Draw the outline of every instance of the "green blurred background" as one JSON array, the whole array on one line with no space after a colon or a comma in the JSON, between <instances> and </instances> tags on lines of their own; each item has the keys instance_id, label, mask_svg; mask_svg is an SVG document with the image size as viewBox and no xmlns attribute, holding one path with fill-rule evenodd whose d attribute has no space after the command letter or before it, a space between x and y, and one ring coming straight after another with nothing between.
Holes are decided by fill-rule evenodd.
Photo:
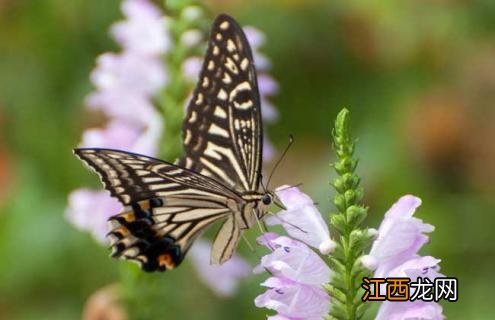
<instances>
[{"instance_id":1,"label":"green blurred background","mask_svg":"<svg viewBox=\"0 0 495 320\"><path fill-rule=\"evenodd\" d=\"M284 147L291 132L297 141L276 176L276 184L304 182L302 189L313 197L325 214L331 211L330 197L334 194L327 184L332 174L328 165L332 160L330 130L335 114L344 106L351 110L353 131L359 139L360 170L366 189L366 204L370 206L369 225L376 227L388 207L403 194L412 193L424 199L417 216L437 227L423 253L440 257L443 274L459 278L459 302L442 304L448 319L493 319L495 313L489 289L494 282L495 249L494 233L495 215L495 0L327 1L323 0L211 1L207 4L213 13L228 12L242 23L256 26L268 34L265 50L273 61L273 74L280 83L282 91L274 101L281 114L280 121L268 129L279 150ZM108 26L121 18L118 0L0 0L0 319L79 319L87 297L119 278L118 263L86 233L78 232L64 218L67 195L72 189L96 182L71 154L71 149L78 144L81 132L94 120L83 108L83 98L92 90L88 77L97 55L117 48L107 34ZM162 319L233 319L262 319L267 311L254 308L253 298L262 291L258 284L265 276L254 276L243 283L237 295L230 299L217 298L201 284L188 263L177 270L161 275L168 292L162 302L167 311ZM256 263L256 256L247 254L252 264Z\"/></svg>"}]
</instances>

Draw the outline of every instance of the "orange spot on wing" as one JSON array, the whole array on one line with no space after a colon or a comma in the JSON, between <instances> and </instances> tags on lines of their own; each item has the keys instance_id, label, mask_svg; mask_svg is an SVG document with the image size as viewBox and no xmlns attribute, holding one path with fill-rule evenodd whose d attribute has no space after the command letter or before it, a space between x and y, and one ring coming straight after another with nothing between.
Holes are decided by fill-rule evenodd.
<instances>
[{"instance_id":1,"label":"orange spot on wing","mask_svg":"<svg viewBox=\"0 0 495 320\"><path fill-rule=\"evenodd\" d=\"M163 254L158 257L158 261L159 265L163 267L163 266L167 268L167 269L171 269L175 268L175 262L174 264L172 257L169 255L171 254Z\"/></svg>"}]
</instances>

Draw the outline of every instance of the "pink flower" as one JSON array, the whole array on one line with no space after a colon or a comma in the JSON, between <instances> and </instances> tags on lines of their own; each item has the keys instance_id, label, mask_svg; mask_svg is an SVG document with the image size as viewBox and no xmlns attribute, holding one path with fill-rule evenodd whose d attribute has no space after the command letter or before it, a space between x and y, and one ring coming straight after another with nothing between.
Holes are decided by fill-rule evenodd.
<instances>
[{"instance_id":1,"label":"pink flower","mask_svg":"<svg viewBox=\"0 0 495 320\"><path fill-rule=\"evenodd\" d=\"M275 79L268 74L270 67L270 62L268 58L260 52L261 47L265 44L266 38L264 34L255 27L247 26L243 28L243 29L247 39L251 46L253 54L254 63L256 67L258 76L258 85L260 96L260 100L263 120L269 122L273 122L279 117L276 108L270 103L269 98L277 94L279 90L279 86ZM274 155L274 150L265 131L264 143L266 147L266 152L264 149L263 160L266 161L270 161Z\"/></svg>"},{"instance_id":2,"label":"pink flower","mask_svg":"<svg viewBox=\"0 0 495 320\"><path fill-rule=\"evenodd\" d=\"M335 244L330 238L328 227L315 205L310 197L300 191L297 187L285 186L280 186L276 191L277 195L287 209L280 212L275 216L266 218L267 225L274 225L281 224L290 236L303 242L315 248L319 249L322 254L329 254L335 248Z\"/></svg>"},{"instance_id":3,"label":"pink flower","mask_svg":"<svg viewBox=\"0 0 495 320\"><path fill-rule=\"evenodd\" d=\"M240 281L250 275L251 268L248 263L239 256L235 255L228 261L221 265L210 265L210 257L211 243L201 239L196 241L189 251L192 263L201 280L215 293L220 296L229 296L233 295Z\"/></svg>"},{"instance_id":4,"label":"pink flower","mask_svg":"<svg viewBox=\"0 0 495 320\"><path fill-rule=\"evenodd\" d=\"M272 96L277 94L279 90L279 85L270 75L262 73L258 76L258 84L260 92L263 92L264 97Z\"/></svg>"},{"instance_id":5,"label":"pink flower","mask_svg":"<svg viewBox=\"0 0 495 320\"><path fill-rule=\"evenodd\" d=\"M260 273L267 270L275 277L282 277L300 283L319 287L323 284L328 282L330 278L330 269L319 256L303 243L284 236L279 236L273 233L266 233L257 239L258 242L273 251L261 258L261 264L254 268L255 273Z\"/></svg>"},{"instance_id":6,"label":"pink flower","mask_svg":"<svg viewBox=\"0 0 495 320\"><path fill-rule=\"evenodd\" d=\"M95 128L86 130L83 134L82 138L81 147L107 148L127 150L134 152L153 156L157 154L157 150L158 142L160 138L162 130L162 123L157 114L155 117L151 117L148 122L148 126L144 128L137 127L121 121L111 121L103 128Z\"/></svg>"},{"instance_id":7,"label":"pink flower","mask_svg":"<svg viewBox=\"0 0 495 320\"><path fill-rule=\"evenodd\" d=\"M159 9L147 0L126 0L122 2L122 11L127 19L121 22L114 24L111 29L111 33L117 42L123 46L126 50L145 55L155 55L164 53L170 46L170 39L167 30L165 21Z\"/></svg>"},{"instance_id":8,"label":"pink flower","mask_svg":"<svg viewBox=\"0 0 495 320\"><path fill-rule=\"evenodd\" d=\"M185 78L192 82L197 82L198 80L199 74L201 70L202 62L201 58L195 57L191 57L187 59L183 63L182 67L182 71L184 75Z\"/></svg>"},{"instance_id":9,"label":"pink flower","mask_svg":"<svg viewBox=\"0 0 495 320\"><path fill-rule=\"evenodd\" d=\"M121 54L106 53L98 57L96 69L91 73L91 80L99 90L115 90L119 92L131 92L135 94L152 95L165 84L166 76L162 61L158 58L149 57L145 58L141 56L133 54L130 52L125 52Z\"/></svg>"},{"instance_id":10,"label":"pink flower","mask_svg":"<svg viewBox=\"0 0 495 320\"><path fill-rule=\"evenodd\" d=\"M91 79L97 90L87 97L88 106L93 109L102 110L109 118L109 122L102 128L87 129L83 134L81 146L122 149L153 156L157 154L163 123L153 104L153 98L166 83L166 74L161 55L165 52L169 41L164 20L159 10L148 0L127 0L123 2L122 8L127 20L116 24L112 27L112 34L124 48L122 54L106 53L98 57L96 67L91 74ZM90 232L101 242L107 231L106 222L109 217L119 213L121 205L106 192L81 189L73 192L69 195L69 205L66 211L67 217L77 228Z\"/></svg>"},{"instance_id":11,"label":"pink flower","mask_svg":"<svg viewBox=\"0 0 495 320\"><path fill-rule=\"evenodd\" d=\"M412 319L431 320L440 320L444 319L442 307L437 303L419 301L409 302L392 302L386 301L381 304L380 308L375 320L408 320Z\"/></svg>"},{"instance_id":12,"label":"pink flower","mask_svg":"<svg viewBox=\"0 0 495 320\"><path fill-rule=\"evenodd\" d=\"M254 270L255 273L268 272L273 276L261 284L269 289L255 299L255 306L276 310L278 314L270 319L322 319L329 312L329 295L322 289L322 285L330 281L331 271L319 256L303 243L274 233L267 233L257 238L258 243L264 245L272 252L262 257L261 262Z\"/></svg>"},{"instance_id":13,"label":"pink flower","mask_svg":"<svg viewBox=\"0 0 495 320\"><path fill-rule=\"evenodd\" d=\"M263 142L263 151L262 156L264 161L268 161L273 158L273 157L275 153L274 147L270 140L267 139L269 138L264 137Z\"/></svg>"},{"instance_id":14,"label":"pink flower","mask_svg":"<svg viewBox=\"0 0 495 320\"><path fill-rule=\"evenodd\" d=\"M378 230L378 236L374 242L369 255L362 257L363 265L375 270L373 278L405 277L410 278L414 283L419 277L432 279L444 276L438 272L440 260L430 256L421 257L417 254L419 250L429 239L425 234L433 231L434 227L416 218L412 217L416 209L421 203L420 199L409 194L400 198L388 211ZM382 302L376 319L382 320L387 319L397 320L408 319L428 319L432 320L443 319L441 306L434 302L417 301L411 302ZM411 290L411 295L415 292ZM385 290L384 286L381 290Z\"/></svg>"},{"instance_id":15,"label":"pink flower","mask_svg":"<svg viewBox=\"0 0 495 320\"><path fill-rule=\"evenodd\" d=\"M103 128L96 128L88 129L83 132L82 139L80 146L83 147L107 148L118 149L122 149L126 150L130 149L138 138L141 131L139 128L133 127L126 123L119 121L111 121Z\"/></svg>"},{"instance_id":16,"label":"pink flower","mask_svg":"<svg viewBox=\"0 0 495 320\"><path fill-rule=\"evenodd\" d=\"M251 26L247 26L243 28L243 30L247 39L250 44L252 48L254 61L258 72L262 72L263 71L267 71L271 66L269 59L264 55L260 52L260 48L264 45L266 41L266 37L263 32L256 28Z\"/></svg>"},{"instance_id":17,"label":"pink flower","mask_svg":"<svg viewBox=\"0 0 495 320\"><path fill-rule=\"evenodd\" d=\"M330 299L327 293L322 289L312 286L302 284L283 278L275 277L271 277L261 284L269 289L266 292L258 296L255 300L255 305L261 308L263 307L277 311L279 316L285 317L285 319L323 319L329 312L329 306Z\"/></svg>"},{"instance_id":18,"label":"pink flower","mask_svg":"<svg viewBox=\"0 0 495 320\"><path fill-rule=\"evenodd\" d=\"M428 241L428 237L424 234L434 231L434 226L424 223L422 220L412 217L416 209L421 203L420 199L411 195L407 195L402 197L390 208L380 226L378 232L378 236L373 244L369 255L377 261L377 268L375 272L375 277L383 277L393 269L416 255L419 249Z\"/></svg>"},{"instance_id":19,"label":"pink flower","mask_svg":"<svg viewBox=\"0 0 495 320\"><path fill-rule=\"evenodd\" d=\"M96 240L102 243L105 243L105 237L108 231L107 222L108 218L120 212L123 206L115 199L110 197L108 191L95 191L87 189L79 189L74 191L69 195L68 206L66 209L65 214L70 223L71 223L78 229L90 232Z\"/></svg>"}]
</instances>

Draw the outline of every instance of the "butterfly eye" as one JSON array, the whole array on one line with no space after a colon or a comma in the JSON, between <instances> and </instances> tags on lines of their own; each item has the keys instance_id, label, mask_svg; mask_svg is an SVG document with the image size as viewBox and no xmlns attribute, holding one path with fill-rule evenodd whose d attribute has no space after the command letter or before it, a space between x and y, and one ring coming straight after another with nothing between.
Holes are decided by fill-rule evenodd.
<instances>
[{"instance_id":1,"label":"butterfly eye","mask_svg":"<svg viewBox=\"0 0 495 320\"><path fill-rule=\"evenodd\" d=\"M272 197L268 194L265 194L262 199L263 204L266 205L270 205L272 201Z\"/></svg>"}]
</instances>

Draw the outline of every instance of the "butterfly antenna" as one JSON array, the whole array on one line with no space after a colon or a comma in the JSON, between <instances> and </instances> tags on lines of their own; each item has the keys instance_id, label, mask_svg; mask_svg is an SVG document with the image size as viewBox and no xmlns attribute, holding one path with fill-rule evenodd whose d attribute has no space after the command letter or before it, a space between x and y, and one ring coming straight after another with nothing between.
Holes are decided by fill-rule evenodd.
<instances>
[{"instance_id":1,"label":"butterfly antenna","mask_svg":"<svg viewBox=\"0 0 495 320\"><path fill-rule=\"evenodd\" d=\"M290 134L289 137L289 141L284 151L274 166L270 174L266 185L269 186L271 179L275 171L284 158L294 141L292 134Z\"/></svg>"},{"instance_id":2,"label":"butterfly antenna","mask_svg":"<svg viewBox=\"0 0 495 320\"><path fill-rule=\"evenodd\" d=\"M262 173L259 173L259 180L262 187L265 193L267 192L267 189L263 182L263 177Z\"/></svg>"}]
</instances>

